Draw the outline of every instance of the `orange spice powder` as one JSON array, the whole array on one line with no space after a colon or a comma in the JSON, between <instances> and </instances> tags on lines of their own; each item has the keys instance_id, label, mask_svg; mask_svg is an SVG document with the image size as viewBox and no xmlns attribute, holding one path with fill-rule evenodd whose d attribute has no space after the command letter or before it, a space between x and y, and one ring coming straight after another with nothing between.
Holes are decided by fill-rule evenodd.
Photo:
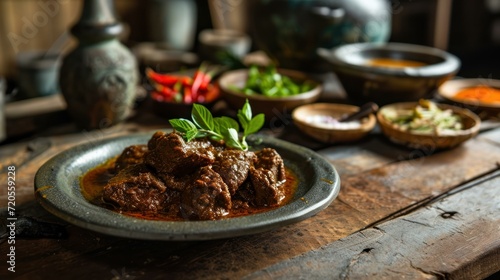
<instances>
[{"instance_id":1,"label":"orange spice powder","mask_svg":"<svg viewBox=\"0 0 500 280\"><path fill-rule=\"evenodd\" d=\"M477 86L463 89L453 96L457 99L478 101L482 103L500 103L500 89L493 88L485 85L481 85Z\"/></svg>"}]
</instances>

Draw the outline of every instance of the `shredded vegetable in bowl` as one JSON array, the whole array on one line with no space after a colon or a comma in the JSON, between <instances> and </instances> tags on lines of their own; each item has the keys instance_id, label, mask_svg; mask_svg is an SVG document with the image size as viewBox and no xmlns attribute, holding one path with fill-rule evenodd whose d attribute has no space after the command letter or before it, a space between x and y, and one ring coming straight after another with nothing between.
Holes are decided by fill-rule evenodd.
<instances>
[{"instance_id":1,"label":"shredded vegetable in bowl","mask_svg":"<svg viewBox=\"0 0 500 280\"><path fill-rule=\"evenodd\" d=\"M421 99L416 107L408 110L397 109L388 109L383 111L383 116L400 130L405 131L422 134L428 134L441 135L464 129L463 128L462 121L459 115L454 114L451 110L448 109L444 110L440 109L436 104L429 100Z\"/></svg>"}]
</instances>

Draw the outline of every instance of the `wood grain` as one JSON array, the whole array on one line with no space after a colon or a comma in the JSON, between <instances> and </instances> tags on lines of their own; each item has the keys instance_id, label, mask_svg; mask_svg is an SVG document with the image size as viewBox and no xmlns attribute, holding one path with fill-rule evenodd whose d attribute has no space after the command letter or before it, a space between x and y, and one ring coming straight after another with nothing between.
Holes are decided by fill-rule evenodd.
<instances>
[{"instance_id":1,"label":"wood grain","mask_svg":"<svg viewBox=\"0 0 500 280\"><path fill-rule=\"evenodd\" d=\"M314 251L277 264L245 277L245 279L293 279L305 275L310 279L456 279L483 279L496 271L500 270L500 232L498 226L500 222L500 171L491 176L491 180L468 185L460 191L446 196L414 212L379 225L364 230Z\"/></svg>"},{"instance_id":2,"label":"wood grain","mask_svg":"<svg viewBox=\"0 0 500 280\"><path fill-rule=\"evenodd\" d=\"M486 260L496 257L499 244L483 235L473 238L478 228L484 228L486 233L491 233L492 219L498 219L496 213L484 212L485 218L462 229L463 233L454 233L460 224L453 219L443 219L438 216L446 211L459 211L460 222L469 222L466 218L471 210L451 207L456 204L446 204L450 198L443 199L440 209L425 204L475 178L482 177L498 168L500 156L500 148L492 131L483 137L478 137L455 149L426 155L418 151L402 149L377 136L356 146L332 147L317 151L340 169L342 183L340 195L327 209L304 221L269 232L235 238L198 242L161 242L134 240L112 237L82 229L61 221L45 211L33 199L33 179L36 171L48 158L76 144L139 131L147 131L158 128L151 124L126 123L106 130L87 132L74 130L69 134L49 137L52 145L48 150L20 167L18 183L20 214L64 225L69 235L66 239L16 240L18 276L28 279L45 279L52 275L77 279L125 277L160 279L195 279L199 278L228 279L274 275L279 277L285 267L298 275L310 275L294 267L296 258L321 255L325 248L343 248L348 264L355 258L348 276L361 275L369 269L359 265L366 263L392 265L386 275L396 275L426 278L434 278L440 275L427 272L457 273L461 271L475 274L482 264L485 272L496 268ZM413 265L424 270L408 267L408 259L412 249L422 244L443 244L428 247L425 256L453 256L453 261L442 270L427 265L422 258ZM494 181L484 194L472 192L478 197L470 200L464 195L461 204L479 206L479 197L498 195L498 182ZM473 247L465 247L452 254L446 248L459 248L468 237L479 249L462 260L457 257ZM388 248L362 251L368 247L361 245L388 239ZM392 218L415 211L423 211L422 217ZM432 228L441 229L439 237L432 231L420 236L430 223ZM3 147L0 154L7 154L8 161L20 156L13 151L3 152ZM0 190L1 207L5 207L5 189ZM318 257L318 271L329 266ZM415 233L405 235L402 231L410 227ZM8 248L5 241L0 246L2 253ZM0 278L4 279L6 270L0 270ZM354 238L354 243L346 243L345 238ZM477 211L481 213L490 209L479 207ZM392 245L390 241L396 237L400 240ZM18 144L14 146L22 151L25 147ZM431 223L426 220L433 216L436 220ZM391 274L392 267L401 274ZM397 249L409 251L401 254ZM342 273L341 267L334 272ZM275 263L275 268L267 268Z\"/></svg>"}]
</instances>

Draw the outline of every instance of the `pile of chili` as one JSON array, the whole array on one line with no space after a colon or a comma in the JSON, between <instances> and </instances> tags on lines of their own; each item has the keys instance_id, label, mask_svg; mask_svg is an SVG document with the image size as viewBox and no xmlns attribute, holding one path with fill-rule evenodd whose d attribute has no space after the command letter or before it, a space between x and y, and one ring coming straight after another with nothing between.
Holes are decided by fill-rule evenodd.
<instances>
[{"instance_id":1,"label":"pile of chili","mask_svg":"<svg viewBox=\"0 0 500 280\"><path fill-rule=\"evenodd\" d=\"M455 99L468 100L478 101L482 103L489 103L487 104L496 103L500 103L500 89L493 88L485 85L481 85L473 87L467 88L461 90L456 94L454 96Z\"/></svg>"},{"instance_id":2,"label":"pile of chili","mask_svg":"<svg viewBox=\"0 0 500 280\"><path fill-rule=\"evenodd\" d=\"M213 77L217 71L216 69L207 72L207 65L201 64L192 77L183 75L167 74L156 72L150 68L146 68L146 76L153 88L151 95L156 101L165 102L185 103L185 104L210 102L216 99L219 95L219 91L217 87L211 83Z\"/></svg>"}]
</instances>

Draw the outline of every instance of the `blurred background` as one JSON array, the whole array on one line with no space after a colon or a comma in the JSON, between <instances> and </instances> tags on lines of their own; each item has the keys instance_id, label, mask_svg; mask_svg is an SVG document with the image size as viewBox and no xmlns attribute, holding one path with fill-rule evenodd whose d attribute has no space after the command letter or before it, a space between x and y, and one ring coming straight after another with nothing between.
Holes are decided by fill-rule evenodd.
<instances>
[{"instance_id":1,"label":"blurred background","mask_svg":"<svg viewBox=\"0 0 500 280\"><path fill-rule=\"evenodd\" d=\"M391 4L392 8L392 20L389 41L412 43L433 46L446 50L460 57L463 63L459 76L500 76L500 69L497 65L500 60L500 0L480 0L476 1L458 0L392 0ZM75 45L75 39L65 34L78 18L83 0L0 0L0 75L13 82L17 74L16 55L22 52L43 50L68 51ZM124 36L125 43L130 46L142 42L160 41L164 38L158 35L162 25L166 23L158 18L164 4L172 0L114 0L117 14L122 22L126 24L127 32ZM188 0L196 6L195 33L212 27L223 28L232 24L232 28L245 31L244 16L237 7L243 5L241 0L225 0L221 1L201 0ZM214 14L217 6L221 7L226 16L222 19ZM196 53L199 44L198 39L195 35L193 44L188 48Z\"/></svg>"},{"instance_id":2,"label":"blurred background","mask_svg":"<svg viewBox=\"0 0 500 280\"><path fill-rule=\"evenodd\" d=\"M368 1L314 0L319 3L335 3L339 6L344 6L349 14L359 22L344 27L343 42L364 40L363 36L374 35L373 40L409 43L435 47L449 52L461 58L462 65L457 76L471 78L500 78L500 0L392 0ZM125 27L120 39L134 54L142 65L149 64L162 71L174 71L182 67L193 67L204 59L210 59L211 49L200 42L200 38L212 38L221 34L202 35L203 31L210 29L237 31L250 37L248 50L243 40L243 54L260 50L259 41L265 41L264 31L268 25L266 13L279 13L280 4L301 2L297 0L275 0L275 11L262 11L258 21L249 19L247 3L271 2L267 0L246 1L242 0L114 0L116 15ZM60 58L79 44L69 31L80 16L83 0L0 0L0 88L4 88L3 103L57 93L57 81ZM333 8L327 11L328 22L334 22L337 18L347 16ZM381 17L373 3L387 1L389 10ZM47 106L65 106L48 100L48 104L37 105L36 111ZM363 21L368 13L375 18L375 25ZM284 35L294 27L284 26L277 35ZM314 25L306 18L297 25ZM260 32L258 39L254 31L260 22ZM42 58L33 65L33 56ZM11 110L9 117L15 118L15 110ZM35 71L43 73L33 78ZM299 42L299 48L308 46ZM325 10L318 10L320 17ZM268 30L268 37L275 35ZM56 123L54 119L46 121ZM165 59L169 63L162 64Z\"/></svg>"}]
</instances>

